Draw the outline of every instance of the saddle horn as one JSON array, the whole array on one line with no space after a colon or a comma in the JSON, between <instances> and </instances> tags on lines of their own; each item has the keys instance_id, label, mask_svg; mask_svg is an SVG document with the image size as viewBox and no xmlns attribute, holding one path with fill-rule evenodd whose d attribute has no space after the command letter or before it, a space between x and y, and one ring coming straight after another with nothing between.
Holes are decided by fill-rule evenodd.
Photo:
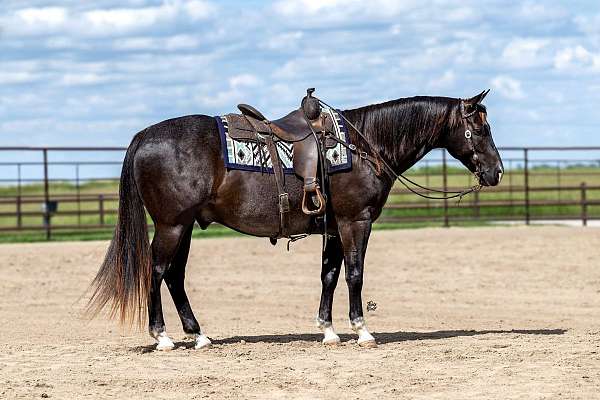
<instances>
[{"instance_id":1,"label":"saddle horn","mask_svg":"<svg viewBox=\"0 0 600 400\"><path fill-rule=\"evenodd\" d=\"M301 106L306 117L308 119L312 121L318 119L321 114L322 110L321 106L318 99L312 95L315 91L315 88L307 88L307 95L302 99Z\"/></svg>"}]
</instances>

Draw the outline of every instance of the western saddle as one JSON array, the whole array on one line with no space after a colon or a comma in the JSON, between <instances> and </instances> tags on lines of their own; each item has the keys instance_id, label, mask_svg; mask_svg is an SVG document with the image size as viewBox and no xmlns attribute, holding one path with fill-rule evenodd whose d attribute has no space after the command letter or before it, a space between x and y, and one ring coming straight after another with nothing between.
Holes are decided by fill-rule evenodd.
<instances>
[{"instance_id":1,"label":"western saddle","mask_svg":"<svg viewBox=\"0 0 600 400\"><path fill-rule=\"evenodd\" d=\"M330 146L330 142L326 140L333 131L333 123L325 112L323 114L319 99L313 96L315 89L309 88L298 109L279 119L270 122L258 109L246 104L239 104L238 107L242 114L227 114L229 136L233 139L257 142L266 145L272 164L279 196L279 208L281 220L280 236L287 237L287 217L290 210L289 197L284 186L284 174L276 143L280 141L293 143L293 164L294 172L304 180L304 191L301 208L305 214L313 216L324 215L326 207L326 198L323 194L317 175L321 164L321 172L326 168L325 157L326 148Z\"/></svg>"}]
</instances>

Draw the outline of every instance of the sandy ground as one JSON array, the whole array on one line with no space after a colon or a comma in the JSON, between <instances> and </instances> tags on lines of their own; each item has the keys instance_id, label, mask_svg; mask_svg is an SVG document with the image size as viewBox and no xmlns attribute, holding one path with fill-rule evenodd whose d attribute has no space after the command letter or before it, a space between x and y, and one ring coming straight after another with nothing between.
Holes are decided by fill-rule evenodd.
<instances>
[{"instance_id":1,"label":"sandy ground","mask_svg":"<svg viewBox=\"0 0 600 400\"><path fill-rule=\"evenodd\" d=\"M395 399L400 398L587 399L600 398L600 232L593 229L548 227L462 228L374 232L368 254L363 299L376 301L378 309L367 314L367 320L380 345L375 349L361 349L355 343L347 322L347 288L341 279L334 307L334 323L344 342L336 348L323 348L314 322L320 291L318 237L296 243L288 254L282 244L274 248L264 239L207 239L193 242L187 284L197 317L215 344L210 350L195 351L183 339L180 323L168 294L164 293L167 328L179 347L167 353L153 351L152 341L145 332L123 330L115 323L102 318L89 322L80 318L81 297L103 257L107 242L0 245L0 398L122 398L127 399L150 398L177 399L225 398Z\"/></svg>"}]
</instances>

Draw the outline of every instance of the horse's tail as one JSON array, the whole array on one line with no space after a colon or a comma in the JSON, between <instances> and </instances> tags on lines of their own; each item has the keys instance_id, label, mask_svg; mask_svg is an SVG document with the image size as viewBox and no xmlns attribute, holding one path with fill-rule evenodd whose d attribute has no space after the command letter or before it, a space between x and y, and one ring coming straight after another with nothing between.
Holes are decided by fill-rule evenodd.
<instances>
[{"instance_id":1,"label":"horse's tail","mask_svg":"<svg viewBox=\"0 0 600 400\"><path fill-rule=\"evenodd\" d=\"M88 303L87 309L88 315L95 316L108 304L111 318L118 315L121 323L137 321L141 325L145 319L147 308L147 301L152 274L151 256L145 212L143 203L136 184L133 170L135 154L143 137L143 131L135 136L126 153L122 168L120 181L118 219L112 240L104 260L96 276L91 285L92 295Z\"/></svg>"}]
</instances>

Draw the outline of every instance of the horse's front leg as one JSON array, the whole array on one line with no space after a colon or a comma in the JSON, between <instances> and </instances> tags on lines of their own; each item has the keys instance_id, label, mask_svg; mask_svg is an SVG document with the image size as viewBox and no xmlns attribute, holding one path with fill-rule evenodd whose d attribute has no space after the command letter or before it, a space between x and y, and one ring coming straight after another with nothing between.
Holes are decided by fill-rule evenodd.
<instances>
[{"instance_id":1,"label":"horse's front leg","mask_svg":"<svg viewBox=\"0 0 600 400\"><path fill-rule=\"evenodd\" d=\"M364 347L375 347L376 343L374 337L368 332L363 315L362 298L361 294L363 283L364 260L369 237L371 230L371 220L360 220L356 221L340 222L339 228L344 254L344 259L346 276L345 276L349 291L349 316L352 329L358 334L358 344Z\"/></svg>"},{"instance_id":2,"label":"horse's front leg","mask_svg":"<svg viewBox=\"0 0 600 400\"><path fill-rule=\"evenodd\" d=\"M318 316L317 319L317 324L324 334L323 344L328 345L334 345L340 343L340 338L335 332L332 325L332 308L334 293L338 280L343 259L343 251L340 239L338 236L329 238L322 254L322 270L321 274L322 290Z\"/></svg>"}]
</instances>

